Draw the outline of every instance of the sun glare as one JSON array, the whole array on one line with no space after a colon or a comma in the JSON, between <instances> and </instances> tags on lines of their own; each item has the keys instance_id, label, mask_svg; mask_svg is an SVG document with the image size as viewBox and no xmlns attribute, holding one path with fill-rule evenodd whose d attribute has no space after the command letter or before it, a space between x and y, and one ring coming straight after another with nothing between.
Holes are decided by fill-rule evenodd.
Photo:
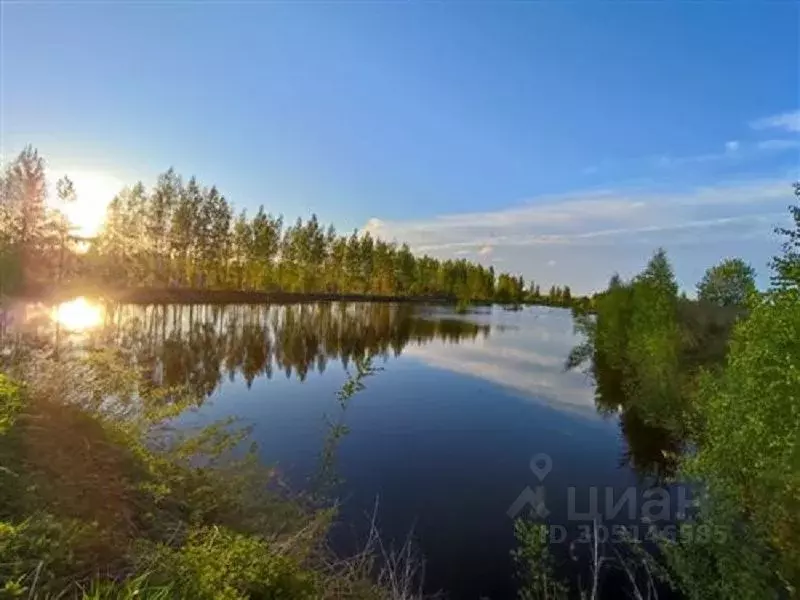
<instances>
[{"instance_id":1,"label":"sun glare","mask_svg":"<svg viewBox=\"0 0 800 600\"><path fill-rule=\"evenodd\" d=\"M96 327L102 323L103 313L102 309L99 305L91 303L81 296L76 299L60 304L53 309L52 317L58 323L69 331L84 331Z\"/></svg>"},{"instance_id":2,"label":"sun glare","mask_svg":"<svg viewBox=\"0 0 800 600\"><path fill-rule=\"evenodd\" d=\"M106 207L114 197L124 186L123 182L105 172L65 169L52 174L59 175L66 174L74 183L76 198L74 202L59 207L74 226L76 235L86 237L92 237L97 234L104 220ZM50 189L55 189L54 183Z\"/></svg>"}]
</instances>

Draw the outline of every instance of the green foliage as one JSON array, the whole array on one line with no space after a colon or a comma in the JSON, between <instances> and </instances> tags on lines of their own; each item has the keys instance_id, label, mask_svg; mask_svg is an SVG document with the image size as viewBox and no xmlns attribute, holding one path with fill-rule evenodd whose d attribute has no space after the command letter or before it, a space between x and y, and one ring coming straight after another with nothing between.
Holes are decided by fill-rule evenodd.
<instances>
[{"instance_id":1,"label":"green foliage","mask_svg":"<svg viewBox=\"0 0 800 600\"><path fill-rule=\"evenodd\" d=\"M625 285L616 275L610 282L608 289L594 298L595 315L591 316L586 311L576 310L576 331L584 336L584 342L573 350L567 363L567 368L574 368L590 357L593 359L591 367L597 386L598 402L611 407L622 405L635 408L649 421L680 429L686 409L683 392L685 381L681 367L683 340L678 308L677 285L670 265L663 250L658 250L642 273Z\"/></svg>"},{"instance_id":2,"label":"green foliage","mask_svg":"<svg viewBox=\"0 0 800 600\"><path fill-rule=\"evenodd\" d=\"M768 597L797 595L800 585L800 413L800 289L797 285L797 231L779 230L788 237L781 255L773 260L775 288L761 297L750 296L748 317L739 321L732 333L729 353L722 369L705 369L694 388L697 418L695 452L683 458L681 475L704 489L696 521L710 527L715 536L709 541L668 545L665 549L671 565L691 598ZM790 207L793 217L798 221L798 207Z\"/></svg>"},{"instance_id":3,"label":"green foliage","mask_svg":"<svg viewBox=\"0 0 800 600\"><path fill-rule=\"evenodd\" d=\"M584 341L573 349L567 361L567 368L575 368L588 362L596 385L596 404L599 411L612 414L620 412L620 427L627 442L626 461L641 473L663 478L673 474L686 441L700 425L702 418L698 415L692 396L699 369L719 369L726 354L730 329L743 313L741 309L691 301L679 297L670 266L663 252L657 252L646 269L629 283L622 282L618 276L612 277L607 290L593 298L594 314L581 307L573 308L575 330Z\"/></svg>"},{"instance_id":4,"label":"green foliage","mask_svg":"<svg viewBox=\"0 0 800 600\"><path fill-rule=\"evenodd\" d=\"M792 221L791 227L778 227L775 232L784 237L781 255L775 257L771 264L773 271L772 282L774 286L783 289L792 288L796 289L800 287L800 182L796 182L794 186L795 204L788 207Z\"/></svg>"},{"instance_id":5,"label":"green foliage","mask_svg":"<svg viewBox=\"0 0 800 600\"><path fill-rule=\"evenodd\" d=\"M541 294L539 285L532 281L530 281L528 292L524 294L525 301L530 303L549 306L576 307L586 310L590 307L590 301L588 297L574 297L569 286L562 287L555 285L551 286L549 292L545 295ZM523 281L520 280L520 286Z\"/></svg>"},{"instance_id":6,"label":"green foliage","mask_svg":"<svg viewBox=\"0 0 800 600\"><path fill-rule=\"evenodd\" d=\"M89 587L81 590L82 600L172 600L176 595L173 584L159 585L151 583L149 575L145 574L122 582L114 582L98 580L93 581Z\"/></svg>"},{"instance_id":7,"label":"green foliage","mask_svg":"<svg viewBox=\"0 0 800 600\"><path fill-rule=\"evenodd\" d=\"M583 343L574 348L567 362L567 368L574 368L591 359L591 370L595 380L598 409L613 411L619 406L637 413L632 419L653 426L664 427L674 434L684 436L695 419L691 394L697 372L703 367L711 368L722 364L726 352L729 332L741 313L739 309L689 301L679 297L672 269L663 250L658 250L644 270L629 283L622 282L617 275L612 277L607 290L593 298L594 315L582 308L574 311L575 331L583 336Z\"/></svg>"},{"instance_id":8,"label":"green foliage","mask_svg":"<svg viewBox=\"0 0 800 600\"><path fill-rule=\"evenodd\" d=\"M16 582L28 591L36 579L36 591L43 593L55 593L73 585L77 574L91 573L95 566L95 554L108 548L108 537L93 522L60 517L44 512L34 512L21 521L5 515L8 521L0 521L0 580Z\"/></svg>"},{"instance_id":9,"label":"green foliage","mask_svg":"<svg viewBox=\"0 0 800 600\"><path fill-rule=\"evenodd\" d=\"M296 558L282 553L279 548L256 536L241 534L217 526L191 529L184 543L177 549L165 544L159 545L143 553L151 582L169 585L173 594L181 598L196 598L200 600L241 600L249 598L282 598L294 600L318 598L320 594L318 577L311 570L302 568Z\"/></svg>"},{"instance_id":10,"label":"green foliage","mask_svg":"<svg viewBox=\"0 0 800 600\"><path fill-rule=\"evenodd\" d=\"M13 425L19 412L23 405L20 388L5 375L0 372L0 435L6 433Z\"/></svg>"},{"instance_id":11,"label":"green foliage","mask_svg":"<svg viewBox=\"0 0 800 600\"><path fill-rule=\"evenodd\" d=\"M708 269L697 287L698 300L708 302L720 306L744 306L750 296L756 292L755 277L755 271L750 265L738 258L724 260L719 264Z\"/></svg>"},{"instance_id":12,"label":"green foliage","mask_svg":"<svg viewBox=\"0 0 800 600\"><path fill-rule=\"evenodd\" d=\"M14 247L6 240L0 242L0 298L7 295L13 295L18 292L22 284L22 270L19 249Z\"/></svg>"},{"instance_id":13,"label":"green foliage","mask_svg":"<svg viewBox=\"0 0 800 600\"><path fill-rule=\"evenodd\" d=\"M67 249L73 242L72 229L64 214L57 206L69 203L74 197L74 187L68 178L59 179L57 186L58 201L48 202L48 194L44 159L29 145L13 160L8 163L0 176L0 295L34 291L46 282L63 281L76 269L77 255Z\"/></svg>"},{"instance_id":14,"label":"green foliage","mask_svg":"<svg viewBox=\"0 0 800 600\"><path fill-rule=\"evenodd\" d=\"M514 531L517 543L517 547L512 552L512 557L515 563L518 576L520 580L518 596L520 600L565 599L569 597L569 588L556 577L554 564L547 540L548 529L545 524L519 519L514 523Z\"/></svg>"},{"instance_id":15,"label":"green foliage","mask_svg":"<svg viewBox=\"0 0 800 600\"><path fill-rule=\"evenodd\" d=\"M520 303L524 298L524 282L521 277L513 277L504 273L499 275L495 290L495 298L497 302L504 303Z\"/></svg>"},{"instance_id":16,"label":"green foliage","mask_svg":"<svg viewBox=\"0 0 800 600\"><path fill-rule=\"evenodd\" d=\"M772 292L752 307L749 318L738 324L733 333L728 359L721 375L706 373L698 385L697 402L704 426L696 454L687 458L684 467L685 476L700 480L707 487L710 501L703 505L702 517L733 540L746 542L747 552L731 557L731 546L723 546L710 553L717 573L730 587L754 593L758 590L775 589L779 582L787 589L800 589L800 390L800 292L795 290Z\"/></svg>"},{"instance_id":17,"label":"green foliage","mask_svg":"<svg viewBox=\"0 0 800 600\"><path fill-rule=\"evenodd\" d=\"M626 366L629 373L629 395L639 399L643 410L654 420L672 425L684 409L682 391L683 382L679 361L681 342L677 311L678 299L674 275L664 253L661 249L653 257L643 273L634 279L632 286L630 328L627 333Z\"/></svg>"},{"instance_id":18,"label":"green foliage","mask_svg":"<svg viewBox=\"0 0 800 600\"><path fill-rule=\"evenodd\" d=\"M124 366L118 353L65 356L59 361L36 355L10 367L25 383L24 392L5 375L0 376L0 406L3 412L3 429L0 433L0 581L5 582L0 597L65 598L321 598L328 587L339 589L362 586L342 567L331 568L323 543L333 513L271 490L272 472L259 465L254 448L239 458L248 431L234 428L232 421L218 423L197 432L165 433L158 426L165 418L191 406L192 395L169 393ZM344 392L352 395L362 387L359 380ZM168 412L160 408L167 399L177 404Z\"/></svg>"}]
</instances>

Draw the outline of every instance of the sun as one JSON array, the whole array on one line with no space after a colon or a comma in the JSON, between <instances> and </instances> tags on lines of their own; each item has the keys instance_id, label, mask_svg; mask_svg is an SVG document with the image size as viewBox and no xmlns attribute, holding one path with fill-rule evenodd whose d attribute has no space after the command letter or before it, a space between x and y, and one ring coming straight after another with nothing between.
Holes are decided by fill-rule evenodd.
<instances>
[{"instance_id":1,"label":"sun","mask_svg":"<svg viewBox=\"0 0 800 600\"><path fill-rule=\"evenodd\" d=\"M73 225L75 234L84 237L94 237L98 232L104 220L106 208L115 195L119 193L124 186L123 182L111 175L105 172L74 169L65 169L53 174L60 178L65 173L73 182L76 194L75 200L65 205L59 204L59 208ZM50 189L55 190L54 182Z\"/></svg>"},{"instance_id":2,"label":"sun","mask_svg":"<svg viewBox=\"0 0 800 600\"><path fill-rule=\"evenodd\" d=\"M99 305L89 302L83 297L78 297L73 300L66 302L60 304L53 309L51 315L54 320L69 331L81 332L96 327L102 323L103 319L103 313L102 309Z\"/></svg>"}]
</instances>

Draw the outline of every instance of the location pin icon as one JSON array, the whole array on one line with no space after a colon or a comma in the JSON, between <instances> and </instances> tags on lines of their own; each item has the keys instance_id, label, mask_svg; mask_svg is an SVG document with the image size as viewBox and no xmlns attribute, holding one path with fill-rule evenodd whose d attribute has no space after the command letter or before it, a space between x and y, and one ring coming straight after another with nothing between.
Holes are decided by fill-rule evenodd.
<instances>
[{"instance_id":1,"label":"location pin icon","mask_svg":"<svg viewBox=\"0 0 800 600\"><path fill-rule=\"evenodd\" d=\"M548 475L552 468L552 459L548 454L542 453L538 453L532 457L529 464L531 470L538 480L541 481Z\"/></svg>"}]
</instances>

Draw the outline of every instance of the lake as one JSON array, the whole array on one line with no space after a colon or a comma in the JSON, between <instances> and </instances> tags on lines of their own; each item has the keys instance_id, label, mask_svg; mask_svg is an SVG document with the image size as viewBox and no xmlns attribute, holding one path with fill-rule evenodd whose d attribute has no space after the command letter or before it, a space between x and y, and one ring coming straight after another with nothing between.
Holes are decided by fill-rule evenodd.
<instances>
[{"instance_id":1,"label":"lake","mask_svg":"<svg viewBox=\"0 0 800 600\"><path fill-rule=\"evenodd\" d=\"M307 490L317 483L323 452L334 424L347 427L335 446L335 494L341 505L339 522L331 535L334 546L346 552L360 547L374 511L385 545L400 546L410 535L425 563L426 590L446 590L451 598L510 597L515 592L512 561L514 514L524 514L541 501L546 522L564 526L572 536L592 519L585 515L596 492L605 524L641 522L641 506L634 506L633 514L609 509L626 490L633 490L640 505L643 492L656 481L664 444L658 433L606 404L598 412L593 384L583 372L564 372L565 358L577 342L569 310L529 306L517 311L487 306L462 315L446 307L380 303L208 306L105 306L81 298L53 309L23 306L11 318L35 328L56 320L60 344L109 343L130 350L158 383L190 386L205 402L177 420L181 427L231 416L250 426L263 462L276 465L280 478L292 489ZM570 545L569 539L558 545L564 571L584 577L588 545ZM342 403L336 393L359 369L371 373L362 379L363 388Z\"/></svg>"}]
</instances>

